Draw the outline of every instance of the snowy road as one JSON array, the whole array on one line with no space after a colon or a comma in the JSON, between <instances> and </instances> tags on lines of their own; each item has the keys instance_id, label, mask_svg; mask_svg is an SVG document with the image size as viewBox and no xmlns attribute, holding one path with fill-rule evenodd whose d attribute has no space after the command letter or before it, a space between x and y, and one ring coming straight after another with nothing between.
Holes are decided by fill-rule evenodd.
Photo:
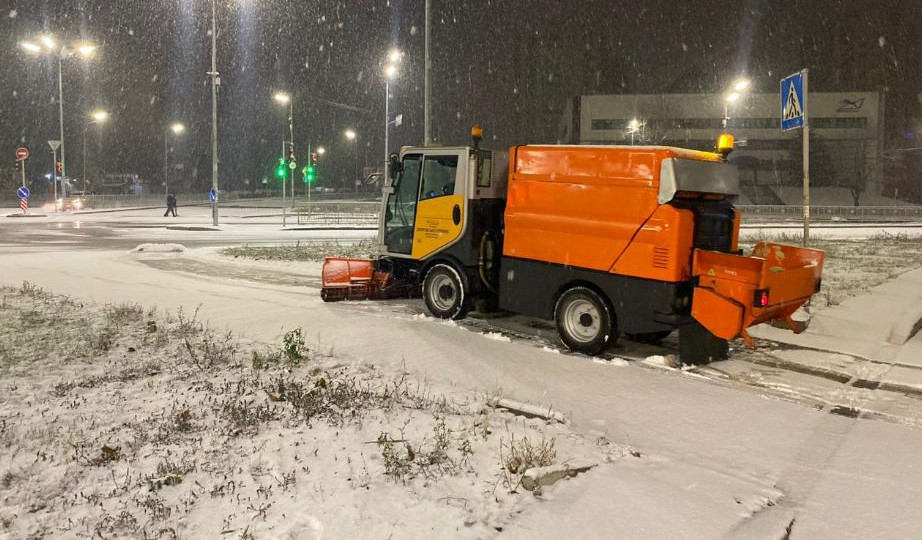
<instances>
[{"instance_id":1,"label":"snowy road","mask_svg":"<svg viewBox=\"0 0 922 540\"><path fill-rule=\"evenodd\" d=\"M123 247L151 240L212 243L239 242L242 236L265 242L280 241L278 232L264 233L233 225L218 233L119 228L103 225L87 239L70 225L22 240L6 220L0 234L0 283L18 286L24 279L59 293L102 302L136 302L168 309L201 307L199 313L213 324L250 338L274 341L286 330L299 326L321 347L355 360L399 368L464 389L475 389L554 407L570 415L575 429L588 439L600 437L632 445L648 457L641 465L623 465L582 477L549 496L549 502L514 524L501 537L544 538L548 531L560 530L560 519L578 520L569 527L581 538L726 537L778 538L794 517L791 538L922 538L917 511L922 501L921 430L901 424L829 414L831 408L766 397L750 387L666 369L654 369L635 363L560 354L523 341L478 332L476 326L443 323L419 316L413 302L324 304L307 278L301 286L289 275L275 284L234 277L216 267L211 275L167 267L176 255L129 255ZM284 231L310 239L312 232Z\"/></svg>"}]
</instances>

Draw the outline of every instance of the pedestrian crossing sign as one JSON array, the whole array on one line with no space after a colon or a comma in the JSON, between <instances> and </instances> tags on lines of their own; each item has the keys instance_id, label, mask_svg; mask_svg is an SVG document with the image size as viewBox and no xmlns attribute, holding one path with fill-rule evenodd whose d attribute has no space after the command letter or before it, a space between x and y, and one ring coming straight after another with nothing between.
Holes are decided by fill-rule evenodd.
<instances>
[{"instance_id":1,"label":"pedestrian crossing sign","mask_svg":"<svg viewBox=\"0 0 922 540\"><path fill-rule=\"evenodd\" d=\"M781 80L781 127L782 131L786 131L803 127L806 110L806 97L804 91L804 72L802 71L791 75Z\"/></svg>"}]
</instances>

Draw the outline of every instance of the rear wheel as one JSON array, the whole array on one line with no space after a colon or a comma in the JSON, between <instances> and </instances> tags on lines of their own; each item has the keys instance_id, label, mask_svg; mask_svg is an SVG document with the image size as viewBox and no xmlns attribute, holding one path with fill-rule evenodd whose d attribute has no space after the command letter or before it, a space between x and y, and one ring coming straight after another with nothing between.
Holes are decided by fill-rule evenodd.
<instances>
[{"instance_id":1,"label":"rear wheel","mask_svg":"<svg viewBox=\"0 0 922 540\"><path fill-rule=\"evenodd\" d=\"M558 333L561 340L570 350L590 355L597 354L616 341L617 333L614 319L605 301L594 291L585 287L575 287L566 291L558 300L555 307L555 320Z\"/></svg>"},{"instance_id":2,"label":"rear wheel","mask_svg":"<svg viewBox=\"0 0 922 540\"><path fill-rule=\"evenodd\" d=\"M423 295L427 308L435 317L455 320L464 318L470 310L471 300L461 275L451 266L447 264L435 264L426 274L423 284Z\"/></svg>"}]
</instances>

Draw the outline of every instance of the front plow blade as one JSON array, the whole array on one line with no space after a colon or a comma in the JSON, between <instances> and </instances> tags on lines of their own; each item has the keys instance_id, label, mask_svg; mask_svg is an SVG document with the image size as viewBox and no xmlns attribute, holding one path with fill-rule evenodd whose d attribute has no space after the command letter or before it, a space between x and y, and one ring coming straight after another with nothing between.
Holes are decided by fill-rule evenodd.
<instances>
[{"instance_id":1,"label":"front plow blade","mask_svg":"<svg viewBox=\"0 0 922 540\"><path fill-rule=\"evenodd\" d=\"M362 300L370 298L375 292L373 277L375 268L374 261L365 259L332 258L328 257L324 260L322 272L322 283L321 296L323 300L329 302L345 300Z\"/></svg>"}]
</instances>

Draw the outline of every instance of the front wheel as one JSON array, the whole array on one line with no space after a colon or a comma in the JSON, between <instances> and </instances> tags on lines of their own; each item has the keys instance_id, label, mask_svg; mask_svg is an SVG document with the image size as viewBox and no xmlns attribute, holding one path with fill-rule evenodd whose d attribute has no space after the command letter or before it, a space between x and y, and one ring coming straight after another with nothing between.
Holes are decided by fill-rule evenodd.
<instances>
[{"instance_id":1,"label":"front wheel","mask_svg":"<svg viewBox=\"0 0 922 540\"><path fill-rule=\"evenodd\" d=\"M617 337L616 324L607 304L597 292L585 287L575 287L566 291L558 300L555 307L555 320L558 333L561 340L570 350L590 355L597 354L616 341Z\"/></svg>"},{"instance_id":2,"label":"front wheel","mask_svg":"<svg viewBox=\"0 0 922 540\"><path fill-rule=\"evenodd\" d=\"M427 308L437 318L457 320L464 318L470 310L471 300L461 275L451 266L447 264L435 264L426 274L423 284L423 295Z\"/></svg>"}]
</instances>

